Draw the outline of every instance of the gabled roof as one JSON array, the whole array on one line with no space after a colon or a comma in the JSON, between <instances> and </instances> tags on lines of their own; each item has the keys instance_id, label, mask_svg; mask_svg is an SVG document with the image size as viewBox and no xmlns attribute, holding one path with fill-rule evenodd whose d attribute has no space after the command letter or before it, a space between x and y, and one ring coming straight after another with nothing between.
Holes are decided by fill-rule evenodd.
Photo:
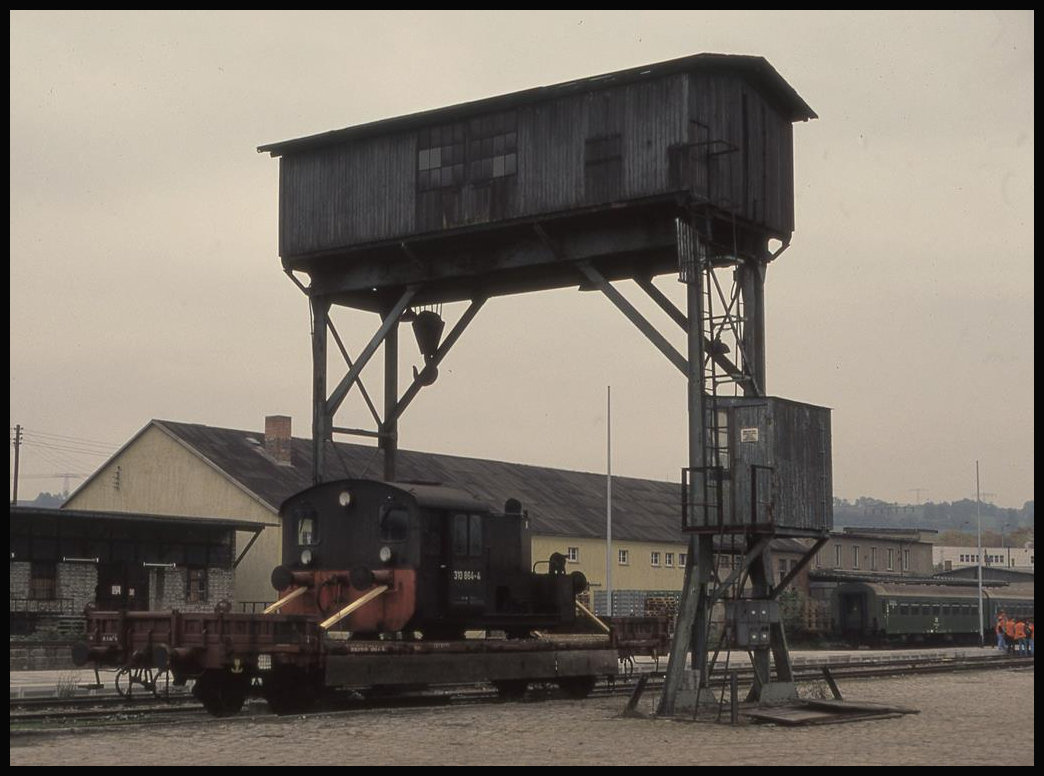
<instances>
[{"instance_id":1,"label":"gabled roof","mask_svg":"<svg viewBox=\"0 0 1044 776\"><path fill-rule=\"evenodd\" d=\"M762 91L792 121L805 121L817 118L816 114L798 94L766 60L759 56L701 53L671 60L486 98L470 102L377 121L295 139L259 146L258 152L268 152L274 157L333 144L348 142L375 135L414 129L437 122L457 121L474 115L603 89L607 87L647 80L682 72L739 75Z\"/></svg>"},{"instance_id":2,"label":"gabled roof","mask_svg":"<svg viewBox=\"0 0 1044 776\"><path fill-rule=\"evenodd\" d=\"M508 498L517 498L528 512L533 533L584 538L605 537L606 522L606 475L399 449L396 460L397 475L400 481L438 482L461 488L495 509L502 509ZM291 444L292 465L278 463L264 449L264 433L155 419L150 423L173 437L234 483L276 512L287 497L312 485L312 440L294 437ZM681 484L612 476L612 535L619 540L681 543L687 540L681 530ZM381 477L382 455L374 446L337 442L327 456L326 480L353 477Z\"/></svg>"}]
</instances>

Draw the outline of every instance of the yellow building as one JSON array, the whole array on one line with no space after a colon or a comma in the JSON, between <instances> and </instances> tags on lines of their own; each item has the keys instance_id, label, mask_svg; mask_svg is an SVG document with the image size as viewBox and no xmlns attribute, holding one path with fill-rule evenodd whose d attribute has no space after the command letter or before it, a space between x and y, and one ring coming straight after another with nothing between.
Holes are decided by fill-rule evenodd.
<instances>
[{"instance_id":1,"label":"yellow building","mask_svg":"<svg viewBox=\"0 0 1044 776\"><path fill-rule=\"evenodd\" d=\"M257 535L242 530L237 534L235 600L238 609L255 610L274 598L269 575L279 561L278 511L283 499L313 484L311 440L292 437L290 417L268 416L263 433L160 420L152 420L77 489L62 508L230 519L268 525ZM445 482L460 487L497 508L511 498L519 499L529 516L534 562L547 559L553 551L566 555L569 569L585 573L595 593L606 590L606 491L604 475L428 453L399 450L397 465L402 480ZM687 544L679 529L679 485L614 476L613 481L613 543L612 586L614 590L681 590ZM324 479L376 476L375 447L337 442Z\"/></svg>"},{"instance_id":2,"label":"yellow building","mask_svg":"<svg viewBox=\"0 0 1044 776\"><path fill-rule=\"evenodd\" d=\"M153 419L73 493L63 508L244 521L264 527L259 531L240 530L236 533L234 603L237 610L256 611L274 599L270 573L280 562L279 507L285 498L312 485L312 448L310 439L292 437L290 417L268 416L264 433ZM683 586L688 540L681 530L681 485L674 483L616 476L612 477L611 546L607 565L607 492L605 475L399 449L396 466L402 480L440 482L460 487L497 509L509 499L518 499L528 515L534 563L545 562L555 552L565 555L568 571L582 571L591 586L588 600L598 614L606 613L606 589L613 590L613 615L644 614L646 598L676 597ZM323 479L378 476L380 462L376 447L336 442ZM792 538L773 542L773 575L777 582L795 568L808 545ZM715 560L726 573L736 557L726 549ZM808 567L792 582L800 591L809 592ZM829 543L819 553L818 565L828 565L834 551Z\"/></svg>"}]
</instances>

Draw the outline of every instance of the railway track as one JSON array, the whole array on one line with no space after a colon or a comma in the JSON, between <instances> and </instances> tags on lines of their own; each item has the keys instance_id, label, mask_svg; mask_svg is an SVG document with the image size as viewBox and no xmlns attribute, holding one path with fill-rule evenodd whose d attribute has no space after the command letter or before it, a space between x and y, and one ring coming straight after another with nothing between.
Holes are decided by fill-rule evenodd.
<instances>
[{"instance_id":1,"label":"railway track","mask_svg":"<svg viewBox=\"0 0 1044 776\"><path fill-rule=\"evenodd\" d=\"M128 698L115 692L77 698L12 698L10 706L10 731L11 735L126 725L187 724L214 720L186 688L158 697L144 693ZM793 667L793 681L797 686L902 675L979 670L1032 669L1034 658L1017 656L946 656L934 654L921 657L854 661L850 659L816 661ZM441 688L424 692L367 696L357 693L342 693L311 714L324 714L358 710L472 703L507 702L491 687L484 685L466 685ZM621 673L612 682L599 681L589 697L632 696L641 681L641 692L650 693L662 688L664 672L641 667L629 673ZM731 669L726 665L717 665L711 670L709 688L724 695L733 681L745 693L755 677L750 665ZM260 696L251 696L240 714L221 721L253 720L273 716ZM531 685L522 702L541 702L564 697L554 685Z\"/></svg>"}]
</instances>

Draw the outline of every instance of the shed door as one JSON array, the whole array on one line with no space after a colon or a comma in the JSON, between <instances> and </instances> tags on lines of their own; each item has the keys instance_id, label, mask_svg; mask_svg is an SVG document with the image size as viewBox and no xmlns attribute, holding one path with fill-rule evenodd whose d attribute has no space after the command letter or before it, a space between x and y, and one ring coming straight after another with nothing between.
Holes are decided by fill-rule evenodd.
<instances>
[{"instance_id":1,"label":"shed door","mask_svg":"<svg viewBox=\"0 0 1044 776\"><path fill-rule=\"evenodd\" d=\"M117 610L144 611L149 609L148 573L141 564L124 562L110 562L98 564L98 580L95 600L98 608L104 610Z\"/></svg>"}]
</instances>

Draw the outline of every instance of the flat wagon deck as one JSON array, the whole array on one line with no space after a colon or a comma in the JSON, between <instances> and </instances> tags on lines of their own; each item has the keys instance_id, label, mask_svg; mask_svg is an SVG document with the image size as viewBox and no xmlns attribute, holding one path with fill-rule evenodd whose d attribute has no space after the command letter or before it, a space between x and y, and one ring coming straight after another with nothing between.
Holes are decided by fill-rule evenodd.
<instances>
[{"instance_id":1,"label":"flat wagon deck","mask_svg":"<svg viewBox=\"0 0 1044 776\"><path fill-rule=\"evenodd\" d=\"M474 638L446 641L408 638L354 639L348 633L323 631L320 619L306 615L254 614L233 613L221 608L212 613L87 611L86 639L72 648L75 665L140 668L171 672L175 686L194 678L194 693L211 713L221 717L238 712L256 679L263 695L277 714L301 711L329 692L342 689L388 690L468 683L491 682L504 697L520 697L530 682L554 682L573 697L586 697L599 678L616 677L622 649L634 652L610 634L540 634L530 638L498 638L494 634L476 633Z\"/></svg>"}]
</instances>

